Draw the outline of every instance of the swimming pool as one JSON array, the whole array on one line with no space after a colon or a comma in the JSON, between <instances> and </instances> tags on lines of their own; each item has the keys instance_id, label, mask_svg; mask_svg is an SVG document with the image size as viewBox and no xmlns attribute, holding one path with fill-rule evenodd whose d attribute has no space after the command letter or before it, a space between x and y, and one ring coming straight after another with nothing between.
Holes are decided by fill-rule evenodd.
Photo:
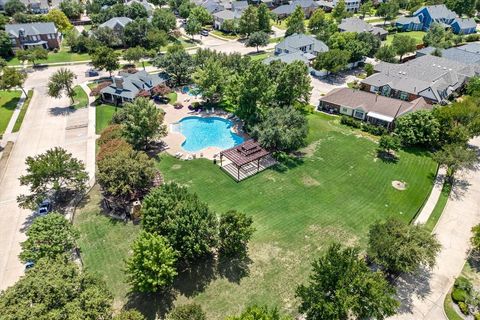
<instances>
[{"instance_id":1,"label":"swimming pool","mask_svg":"<svg viewBox=\"0 0 480 320\"><path fill-rule=\"evenodd\" d=\"M192 86L184 86L182 89L182 93L187 94L190 96L201 97L201 95L199 90L196 86L190 85Z\"/></svg>"},{"instance_id":2,"label":"swimming pool","mask_svg":"<svg viewBox=\"0 0 480 320\"><path fill-rule=\"evenodd\" d=\"M217 147L223 150L230 148L243 142L244 140L242 137L232 132L231 129L233 123L229 120L217 117L200 117L193 116L183 118L174 126L174 130L183 134L186 138L182 145L183 149L188 152L197 152L208 147Z\"/></svg>"}]
</instances>

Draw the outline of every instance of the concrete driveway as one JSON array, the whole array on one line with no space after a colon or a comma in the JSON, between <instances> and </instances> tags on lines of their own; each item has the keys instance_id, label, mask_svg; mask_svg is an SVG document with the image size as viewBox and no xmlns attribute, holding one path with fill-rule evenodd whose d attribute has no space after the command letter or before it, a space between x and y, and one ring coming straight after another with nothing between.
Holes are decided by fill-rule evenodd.
<instances>
[{"instance_id":1,"label":"concrete driveway","mask_svg":"<svg viewBox=\"0 0 480 320\"><path fill-rule=\"evenodd\" d=\"M25 240L25 231L32 220L32 211L21 209L17 206L16 198L19 194L29 191L24 187L20 186L18 179L25 171L25 161L26 157L40 154L53 147L60 146L71 152L73 156L85 162L91 179L94 175L94 144L90 143L87 149L87 141L96 139L89 129L89 108L73 111L68 108L69 98L53 99L47 95L47 86L49 76L59 68L55 67L37 71L31 72L26 82L26 89L34 89L34 94L6 166L4 173L0 173L0 290L5 289L15 283L23 273L24 269L18 258L20 251L20 243ZM84 73L89 67L85 64L66 67L79 76L74 82L79 83L85 80Z\"/></svg>"}]
</instances>

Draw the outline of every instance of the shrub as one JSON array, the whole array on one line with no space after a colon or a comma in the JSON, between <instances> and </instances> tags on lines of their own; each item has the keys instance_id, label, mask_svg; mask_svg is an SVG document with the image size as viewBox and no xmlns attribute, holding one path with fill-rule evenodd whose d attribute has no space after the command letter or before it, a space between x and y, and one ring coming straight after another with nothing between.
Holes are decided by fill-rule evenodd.
<instances>
[{"instance_id":1,"label":"shrub","mask_svg":"<svg viewBox=\"0 0 480 320\"><path fill-rule=\"evenodd\" d=\"M476 313L475 315L474 313L474 319L476 320L480 320L480 313Z\"/></svg>"},{"instance_id":2,"label":"shrub","mask_svg":"<svg viewBox=\"0 0 480 320\"><path fill-rule=\"evenodd\" d=\"M471 34L465 37L467 38L465 40L468 42L472 42L480 40L480 35L478 34Z\"/></svg>"},{"instance_id":3,"label":"shrub","mask_svg":"<svg viewBox=\"0 0 480 320\"><path fill-rule=\"evenodd\" d=\"M345 125L356 128L360 128L362 127L362 123L358 120L355 119L351 117L345 116L343 116L342 115L340 123Z\"/></svg>"},{"instance_id":4,"label":"shrub","mask_svg":"<svg viewBox=\"0 0 480 320\"><path fill-rule=\"evenodd\" d=\"M467 292L468 293L470 293L473 288L473 286L471 282L468 278L464 277L458 277L455 281L454 286L455 288L463 290Z\"/></svg>"},{"instance_id":5,"label":"shrub","mask_svg":"<svg viewBox=\"0 0 480 320\"><path fill-rule=\"evenodd\" d=\"M463 302L459 302L458 305L458 306L460 310L464 315L468 315L469 313L469 309L467 304Z\"/></svg>"},{"instance_id":6,"label":"shrub","mask_svg":"<svg viewBox=\"0 0 480 320\"><path fill-rule=\"evenodd\" d=\"M124 140L122 139L111 139L102 145L98 153L96 158L97 162L101 162L104 158L110 157L116 154L121 152L125 152L129 153L133 151L133 149L131 145Z\"/></svg>"},{"instance_id":7,"label":"shrub","mask_svg":"<svg viewBox=\"0 0 480 320\"><path fill-rule=\"evenodd\" d=\"M372 124L365 123L364 125L363 123L362 130L364 131L374 135L381 136L387 133L387 131L384 127L372 125Z\"/></svg>"},{"instance_id":8,"label":"shrub","mask_svg":"<svg viewBox=\"0 0 480 320\"><path fill-rule=\"evenodd\" d=\"M451 295L452 299L455 303L465 302L466 301L468 297L468 293L464 290L462 289L456 288L452 291Z\"/></svg>"}]
</instances>

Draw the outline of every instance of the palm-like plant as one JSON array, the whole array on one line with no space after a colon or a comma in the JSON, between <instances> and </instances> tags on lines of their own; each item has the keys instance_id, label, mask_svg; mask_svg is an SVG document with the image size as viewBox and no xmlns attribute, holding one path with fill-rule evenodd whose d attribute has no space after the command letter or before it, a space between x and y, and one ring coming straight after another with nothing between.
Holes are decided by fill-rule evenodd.
<instances>
[{"instance_id":1,"label":"palm-like plant","mask_svg":"<svg viewBox=\"0 0 480 320\"><path fill-rule=\"evenodd\" d=\"M75 76L73 72L65 68L61 68L50 77L48 85L48 92L49 96L56 98L60 98L64 92L71 100L72 105L74 102L74 98L75 94L72 87Z\"/></svg>"}]
</instances>

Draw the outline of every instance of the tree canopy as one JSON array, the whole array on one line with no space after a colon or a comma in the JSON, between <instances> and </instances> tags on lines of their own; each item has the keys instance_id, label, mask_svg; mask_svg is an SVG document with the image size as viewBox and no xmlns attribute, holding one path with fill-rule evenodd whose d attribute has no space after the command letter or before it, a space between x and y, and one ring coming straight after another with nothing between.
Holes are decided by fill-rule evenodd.
<instances>
[{"instance_id":1,"label":"tree canopy","mask_svg":"<svg viewBox=\"0 0 480 320\"><path fill-rule=\"evenodd\" d=\"M288 36L296 33L301 34L301 33L305 33L305 24L304 20L305 16L303 9L299 6L297 6L294 11L287 19L287 29L285 35L286 36Z\"/></svg>"},{"instance_id":2,"label":"tree canopy","mask_svg":"<svg viewBox=\"0 0 480 320\"><path fill-rule=\"evenodd\" d=\"M440 130L440 125L438 121L435 117L432 111L426 110L421 110L419 111L409 113L397 119L396 124L395 132L400 138L405 145L435 145L438 141Z\"/></svg>"},{"instance_id":3,"label":"tree canopy","mask_svg":"<svg viewBox=\"0 0 480 320\"><path fill-rule=\"evenodd\" d=\"M207 320L207 316L199 304L192 303L190 304L186 304L175 307L167 316L167 320Z\"/></svg>"},{"instance_id":4,"label":"tree canopy","mask_svg":"<svg viewBox=\"0 0 480 320\"><path fill-rule=\"evenodd\" d=\"M385 279L381 272L372 272L363 259L359 258L359 250L355 248L343 248L338 244L332 244L325 254L313 262L313 269L307 285L300 285L297 289L296 294L301 299L299 311L305 315L307 320L326 319L336 320L353 319L382 319L394 315L399 304L394 298L395 290Z\"/></svg>"},{"instance_id":5,"label":"tree canopy","mask_svg":"<svg viewBox=\"0 0 480 320\"><path fill-rule=\"evenodd\" d=\"M167 132L166 125L163 124L164 118L164 112L160 110L148 99L139 97L130 103L126 103L123 109L125 119L123 122L123 135L127 141L134 146L134 148L138 150L147 148L154 139L165 136Z\"/></svg>"},{"instance_id":6,"label":"tree canopy","mask_svg":"<svg viewBox=\"0 0 480 320\"><path fill-rule=\"evenodd\" d=\"M433 157L435 161L442 165L446 165L448 167L447 174L447 178L453 180L455 174L458 170L463 169L474 169L478 162L477 152L465 145L459 144L449 144L442 147L442 149L434 153Z\"/></svg>"},{"instance_id":7,"label":"tree canopy","mask_svg":"<svg viewBox=\"0 0 480 320\"><path fill-rule=\"evenodd\" d=\"M441 247L435 236L427 229L424 226L415 224L408 224L394 218L390 218L383 222L378 222L372 225L369 232L369 241L368 252L369 258L384 268L385 271L392 275L398 275L401 273L411 273L416 271L421 267L433 267L435 263L436 257L439 252Z\"/></svg>"},{"instance_id":8,"label":"tree canopy","mask_svg":"<svg viewBox=\"0 0 480 320\"><path fill-rule=\"evenodd\" d=\"M119 56L113 49L106 47L100 46L91 54L92 64L94 67L100 70L106 70L111 74L112 71L116 70L120 67L119 60Z\"/></svg>"},{"instance_id":9,"label":"tree canopy","mask_svg":"<svg viewBox=\"0 0 480 320\"><path fill-rule=\"evenodd\" d=\"M27 167L26 173L19 178L21 186L29 186L30 194L17 196L17 200L20 206L26 208L35 209L38 204L47 198L51 198L54 202L66 200L65 198L85 191L88 178L88 174L85 170L85 166L83 162L75 158L64 149L56 147L34 157L27 157L25 161Z\"/></svg>"},{"instance_id":10,"label":"tree canopy","mask_svg":"<svg viewBox=\"0 0 480 320\"><path fill-rule=\"evenodd\" d=\"M219 251L228 255L240 255L246 253L248 242L256 229L252 226L253 222L253 219L245 214L232 210L220 216L219 225Z\"/></svg>"},{"instance_id":11,"label":"tree canopy","mask_svg":"<svg viewBox=\"0 0 480 320\"><path fill-rule=\"evenodd\" d=\"M65 91L66 96L70 98L72 104L74 104L75 93L73 89L73 81L75 77L74 73L68 69L64 68L61 68L53 74L49 79L48 86L48 92L49 96L56 98L60 98Z\"/></svg>"},{"instance_id":12,"label":"tree canopy","mask_svg":"<svg viewBox=\"0 0 480 320\"><path fill-rule=\"evenodd\" d=\"M415 39L407 35L401 34L395 34L392 43L393 48L400 57L400 61L401 61L403 56L407 53L414 52L416 49L416 44Z\"/></svg>"},{"instance_id":13,"label":"tree canopy","mask_svg":"<svg viewBox=\"0 0 480 320\"><path fill-rule=\"evenodd\" d=\"M112 298L102 282L93 277L86 271L81 271L75 263L66 261L62 259L53 260L49 259L40 259L17 283L0 293L0 310L2 310L2 318L9 319L47 319L51 320L72 319L83 319L87 320L110 319Z\"/></svg>"},{"instance_id":14,"label":"tree canopy","mask_svg":"<svg viewBox=\"0 0 480 320\"><path fill-rule=\"evenodd\" d=\"M308 131L308 123L306 117L299 111L292 107L291 106L280 108L280 107L268 109L263 121L253 127L252 134L264 148L276 151L293 151L305 145L305 141Z\"/></svg>"},{"instance_id":15,"label":"tree canopy","mask_svg":"<svg viewBox=\"0 0 480 320\"><path fill-rule=\"evenodd\" d=\"M196 194L189 193L187 188L174 183L169 183L160 187L152 189L149 194L145 197L142 206L142 221L144 229L148 232L158 234L165 237L171 245L179 254L179 259L187 262L191 262L196 259L210 252L217 242L217 219L214 212L209 209L207 205L199 200Z\"/></svg>"},{"instance_id":16,"label":"tree canopy","mask_svg":"<svg viewBox=\"0 0 480 320\"><path fill-rule=\"evenodd\" d=\"M172 284L177 274L175 266L177 255L175 251L169 244L167 240L161 236L143 231L142 231L132 245L133 255L127 260L126 265L128 280L136 291L143 292L155 292Z\"/></svg>"},{"instance_id":17,"label":"tree canopy","mask_svg":"<svg viewBox=\"0 0 480 320\"><path fill-rule=\"evenodd\" d=\"M253 305L249 307L238 316L231 316L226 318L226 320L290 320L293 318L286 316L282 316L275 307L271 309L266 306Z\"/></svg>"},{"instance_id":18,"label":"tree canopy","mask_svg":"<svg viewBox=\"0 0 480 320\"><path fill-rule=\"evenodd\" d=\"M76 247L75 243L79 236L78 232L66 218L58 213L53 212L41 217L37 217L26 232L27 240L21 243L22 251L19 257L24 262L30 261L35 262L43 258L55 259L62 255L71 253L72 250Z\"/></svg>"}]
</instances>

